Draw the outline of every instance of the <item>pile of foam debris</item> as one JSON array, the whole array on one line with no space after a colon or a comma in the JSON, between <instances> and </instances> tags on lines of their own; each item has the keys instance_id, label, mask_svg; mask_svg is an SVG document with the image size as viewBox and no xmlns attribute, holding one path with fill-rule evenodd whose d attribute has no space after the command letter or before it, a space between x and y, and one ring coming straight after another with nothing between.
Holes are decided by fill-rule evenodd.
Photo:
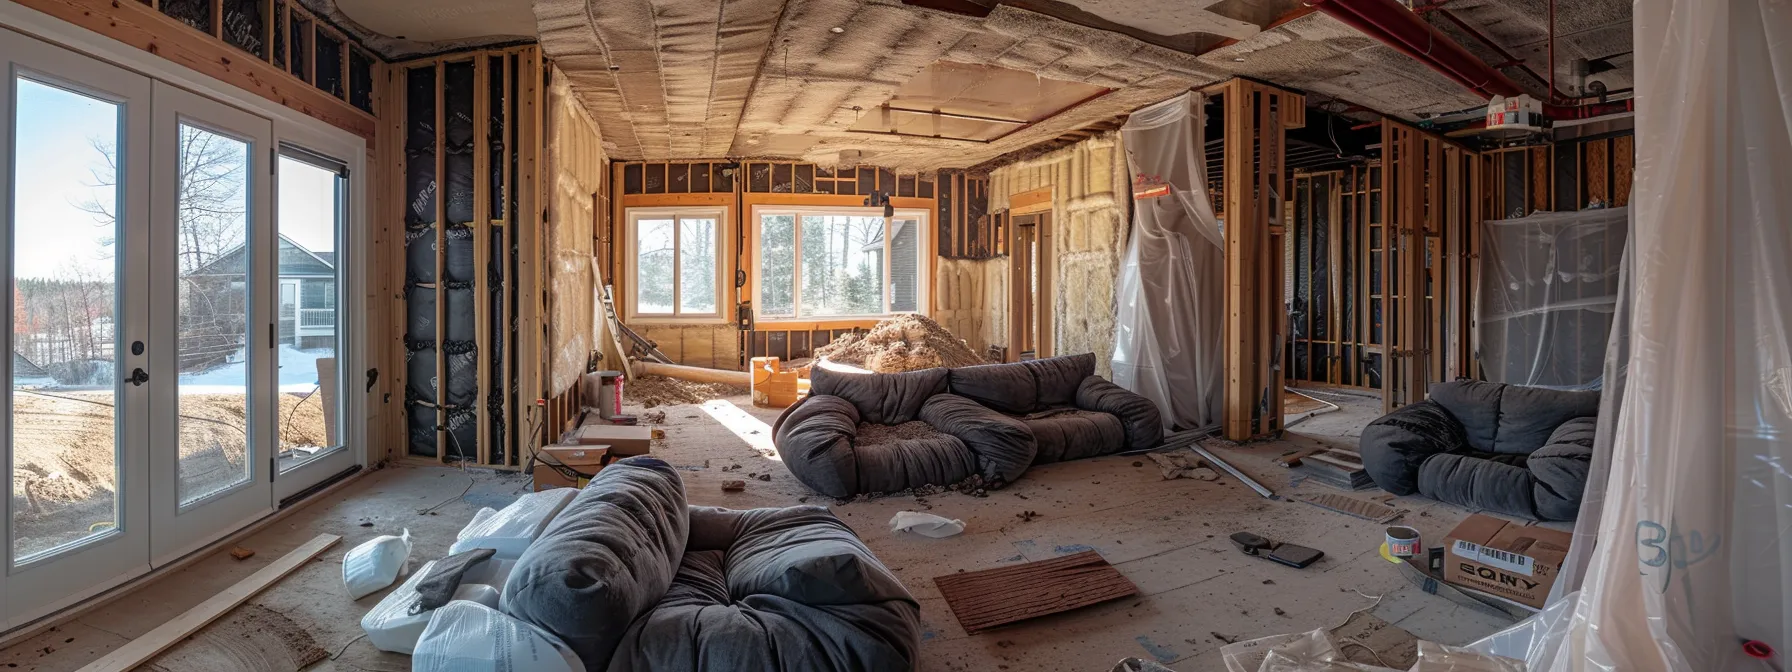
<instances>
[{"instance_id":1,"label":"pile of foam debris","mask_svg":"<svg viewBox=\"0 0 1792 672\"><path fill-rule=\"evenodd\" d=\"M815 355L831 362L845 364L883 373L904 372L936 367L957 367L989 363L961 340L936 322L924 316L908 314L883 320L867 332L843 335L827 345L815 350Z\"/></svg>"}]
</instances>

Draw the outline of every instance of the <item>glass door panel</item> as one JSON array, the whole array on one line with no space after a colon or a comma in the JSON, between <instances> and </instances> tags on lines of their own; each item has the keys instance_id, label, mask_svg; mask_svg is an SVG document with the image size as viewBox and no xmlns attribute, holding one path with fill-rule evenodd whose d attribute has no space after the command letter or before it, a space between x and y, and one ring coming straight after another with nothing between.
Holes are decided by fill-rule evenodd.
<instances>
[{"instance_id":1,"label":"glass door panel","mask_svg":"<svg viewBox=\"0 0 1792 672\"><path fill-rule=\"evenodd\" d=\"M10 490L3 503L7 532L5 576L0 585L6 603L4 627L16 626L112 586L149 569L145 422L147 393L134 374L148 363L126 345L145 338L146 258L141 250L148 223L147 173L150 143L151 83L145 78L11 32L0 31L0 62L8 66L0 108L11 112L0 140L5 174L0 182L7 225L3 258L13 316L4 420Z\"/></svg>"},{"instance_id":2,"label":"glass door panel","mask_svg":"<svg viewBox=\"0 0 1792 672\"><path fill-rule=\"evenodd\" d=\"M159 82L155 86L155 209L151 242L152 308L150 315L152 483L173 485L152 489L152 560L159 564L197 548L272 510L272 391L259 382L272 379L277 332L271 227L271 123L265 119Z\"/></svg>"},{"instance_id":3,"label":"glass door panel","mask_svg":"<svg viewBox=\"0 0 1792 672\"><path fill-rule=\"evenodd\" d=\"M354 456L346 450L343 381L345 337L338 308L344 283L342 238L347 209L347 169L341 163L295 147L285 147L278 161L276 225L278 232L277 269L280 285L281 332L277 386L279 447L275 497L286 498L354 465Z\"/></svg>"}]
</instances>

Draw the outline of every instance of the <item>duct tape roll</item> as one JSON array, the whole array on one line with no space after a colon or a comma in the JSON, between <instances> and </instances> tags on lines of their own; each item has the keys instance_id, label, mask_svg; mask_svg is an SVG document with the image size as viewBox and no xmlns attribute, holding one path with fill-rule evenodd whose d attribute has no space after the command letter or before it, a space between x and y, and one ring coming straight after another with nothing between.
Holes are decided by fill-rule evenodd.
<instances>
[{"instance_id":1,"label":"duct tape roll","mask_svg":"<svg viewBox=\"0 0 1792 672\"><path fill-rule=\"evenodd\" d=\"M1395 557L1402 558L1414 557L1419 554L1421 547L1421 536L1419 531L1415 528L1407 526L1388 526L1386 530L1386 546L1390 554Z\"/></svg>"}]
</instances>

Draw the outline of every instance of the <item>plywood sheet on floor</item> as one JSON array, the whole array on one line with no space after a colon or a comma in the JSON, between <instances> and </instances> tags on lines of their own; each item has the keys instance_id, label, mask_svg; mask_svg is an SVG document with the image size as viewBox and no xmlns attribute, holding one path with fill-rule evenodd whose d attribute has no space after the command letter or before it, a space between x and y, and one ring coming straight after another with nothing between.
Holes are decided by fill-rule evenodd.
<instances>
[{"instance_id":1,"label":"plywood sheet on floor","mask_svg":"<svg viewBox=\"0 0 1792 672\"><path fill-rule=\"evenodd\" d=\"M981 632L1019 621L1068 611L1136 594L1139 590L1092 549L1058 558L937 577L933 580L962 626L970 633Z\"/></svg>"}]
</instances>

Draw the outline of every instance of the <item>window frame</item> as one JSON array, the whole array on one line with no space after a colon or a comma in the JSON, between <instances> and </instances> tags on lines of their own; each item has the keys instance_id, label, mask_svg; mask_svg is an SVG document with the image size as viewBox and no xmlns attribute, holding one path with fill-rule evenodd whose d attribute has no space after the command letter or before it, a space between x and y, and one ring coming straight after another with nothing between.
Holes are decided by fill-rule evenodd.
<instances>
[{"instance_id":1,"label":"window frame","mask_svg":"<svg viewBox=\"0 0 1792 672\"><path fill-rule=\"evenodd\" d=\"M732 252L728 245L732 232L728 206L709 206L671 206L629 207L625 209L625 270L627 282L624 304L625 321L631 324L709 324L730 322L728 315L735 302L730 292L732 275L729 271ZM715 247L716 253L716 310L707 312L684 312L680 304L681 283L682 229L680 222L684 218L712 218L717 221ZM640 220L671 218L674 222L673 313L644 313L639 310L640 271L639 258L638 224Z\"/></svg>"},{"instance_id":2,"label":"window frame","mask_svg":"<svg viewBox=\"0 0 1792 672\"><path fill-rule=\"evenodd\" d=\"M749 268L750 288L755 323L780 324L878 320L905 314L930 315L931 305L932 264L929 252L932 248L931 212L925 208L895 208L893 216L885 218L884 241L883 279L879 289L886 309L878 314L856 315L802 316L802 274L801 216L808 215L883 216L881 207L755 204L751 210L751 219L742 225L751 227ZM792 316L767 316L763 314L761 259L761 241L760 226L764 215L793 215L795 219L795 269L792 287ZM912 311L889 311L890 253L893 248L891 221L912 219L917 222L917 260L916 309Z\"/></svg>"}]
</instances>

